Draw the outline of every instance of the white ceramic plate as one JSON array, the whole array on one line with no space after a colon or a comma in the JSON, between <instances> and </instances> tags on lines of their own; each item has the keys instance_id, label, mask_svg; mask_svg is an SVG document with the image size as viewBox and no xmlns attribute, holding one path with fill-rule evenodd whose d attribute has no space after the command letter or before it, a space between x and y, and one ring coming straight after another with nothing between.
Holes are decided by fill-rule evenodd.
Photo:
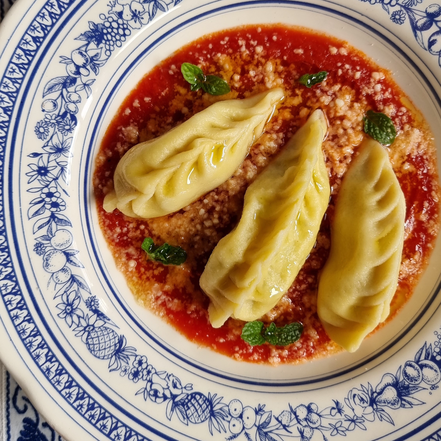
<instances>
[{"instance_id":1,"label":"white ceramic plate","mask_svg":"<svg viewBox=\"0 0 441 441\"><path fill-rule=\"evenodd\" d=\"M300 366L264 367L237 363L192 344L135 303L106 248L97 220L91 186L94 158L107 125L126 95L143 74L183 44L209 32L248 23L282 22L314 28L348 41L388 69L429 121L441 150L441 57L441 6L425 0L253 1L221 0L19 0L0 27L0 357L53 427L69 440L245 440L268 441L437 439L441 437L441 393L439 389L441 359L440 246L436 248L431 263L411 301L394 321L365 342L356 354L344 354ZM426 374L419 384L408 366L414 361ZM105 40L105 29L116 29L110 40Z\"/></svg>"}]
</instances>

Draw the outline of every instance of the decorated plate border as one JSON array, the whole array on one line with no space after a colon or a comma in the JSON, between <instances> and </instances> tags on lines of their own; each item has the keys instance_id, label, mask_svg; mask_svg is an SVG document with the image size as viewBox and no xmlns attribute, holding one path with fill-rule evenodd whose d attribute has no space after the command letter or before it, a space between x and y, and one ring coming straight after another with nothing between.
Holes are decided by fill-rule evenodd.
<instances>
[{"instance_id":1,"label":"decorated plate border","mask_svg":"<svg viewBox=\"0 0 441 441\"><path fill-rule=\"evenodd\" d=\"M227 402L216 394L196 392L191 384L184 384L173 373L159 371L120 334L117 327L101 309L98 299L92 295L87 282L75 271L83 265L76 256L79 252L73 248L72 223L64 213L66 208L68 169L72 138L81 102L90 95L93 83L110 55L135 31L150 23L157 15L168 11L183 0L111 0L107 14L102 13L95 22L89 21L89 30L76 37L79 43L75 50L60 59L66 69L66 75L53 78L45 84L41 105L43 117L34 127L35 136L42 144L41 149L30 154L27 173L29 192L34 195L27 212L35 237L34 251L41 259L43 269L50 274L54 296L57 300L58 316L86 346L90 353L107 365L109 372L116 372L127 381L140 385L135 396L161 406L169 420L178 419L182 425L206 424L207 434L222 433L228 441L240 436L261 441L286 440L296 436L305 441L320 433L326 439L347 436L350 432L365 431L376 421L394 425L394 414L399 410L425 405L424 394L438 390L441 377L441 333L435 330L433 343L426 342L416 353L413 359L407 361L393 373L385 373L375 386L368 383L352 388L343 400L335 400L323 409L314 403L288 404L285 410L276 415L263 404L254 408L236 398ZM18 333L32 357L50 382L71 406L109 439L130 440L145 440L144 436L134 431L98 403L72 378L53 353L39 332L20 291L11 261L6 235L2 194L0 226L0 293ZM10 61L0 84L0 156L4 162L7 135L15 102L26 72L51 29L76 0L52 0L45 3L23 36ZM380 4L396 25L409 24L417 42L425 50L441 59L441 5L431 4L423 11L417 7L423 0L369 0L371 5Z\"/></svg>"}]
</instances>

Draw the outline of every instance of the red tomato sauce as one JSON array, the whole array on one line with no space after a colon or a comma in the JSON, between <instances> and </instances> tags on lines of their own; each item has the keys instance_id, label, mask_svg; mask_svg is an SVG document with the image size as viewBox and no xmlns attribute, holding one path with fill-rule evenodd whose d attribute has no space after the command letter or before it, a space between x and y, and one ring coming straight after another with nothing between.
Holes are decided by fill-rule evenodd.
<instances>
[{"instance_id":1,"label":"red tomato sauce","mask_svg":"<svg viewBox=\"0 0 441 441\"><path fill-rule=\"evenodd\" d=\"M392 79L389 72L376 65L363 54L343 41L305 29L277 25L246 26L209 35L186 46L158 65L144 77L125 100L106 132L97 158L94 185L101 228L119 268L124 274L133 293L140 302L167 321L190 340L240 361L272 364L301 362L334 353L340 350L326 335L316 314L316 296L318 275L328 256L330 244L330 225L341 179L363 137L363 116L368 109L384 112L391 117L399 135L396 142L389 148L390 158L405 195L407 207L405 244L398 288L391 307L393 317L411 295L427 262L439 229L439 189L435 152L429 128ZM261 319L267 323L273 321L280 326L297 320L304 324L304 332L299 341L285 348L266 345L252 347L239 338L244 322L230 319L219 329L213 329L208 320L208 298L199 287L199 278L215 244L234 227L240 217L245 189L317 107L325 111L329 124L329 132L323 148L332 188L331 201L314 248L289 291L274 309ZM157 219L139 220L130 218L117 211L106 213L102 207L103 197L112 187L113 173L120 158L132 145L159 136L219 99L243 98L273 87L283 87L288 95L240 168L227 182L178 212ZM208 74L219 75L229 83L232 91L226 96L212 97L202 91L192 92L180 73L182 62L197 64ZM157 245L166 242L184 248L188 254L187 262L179 267L165 266L148 260L140 245L145 237L152 237ZM298 83L301 74L328 71L328 76L322 84L309 88Z\"/></svg>"}]
</instances>

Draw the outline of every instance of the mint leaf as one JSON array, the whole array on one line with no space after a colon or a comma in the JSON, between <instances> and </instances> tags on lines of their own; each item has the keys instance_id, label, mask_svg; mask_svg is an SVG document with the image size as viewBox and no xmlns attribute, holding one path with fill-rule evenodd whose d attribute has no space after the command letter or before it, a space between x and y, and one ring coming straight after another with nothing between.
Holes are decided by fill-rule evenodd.
<instances>
[{"instance_id":1,"label":"mint leaf","mask_svg":"<svg viewBox=\"0 0 441 441\"><path fill-rule=\"evenodd\" d=\"M202 88L205 92L214 95L222 95L230 92L230 88L227 82L221 78L217 76L213 75L205 75L201 68L197 66L190 63L182 63L181 68L181 72L184 78L191 86L191 91L196 91Z\"/></svg>"},{"instance_id":2,"label":"mint leaf","mask_svg":"<svg viewBox=\"0 0 441 441\"><path fill-rule=\"evenodd\" d=\"M299 82L309 88L310 88L315 85L320 83L326 79L328 73L325 71L320 71L320 72L313 74L305 74L300 77Z\"/></svg>"},{"instance_id":3,"label":"mint leaf","mask_svg":"<svg viewBox=\"0 0 441 441\"><path fill-rule=\"evenodd\" d=\"M181 72L185 80L192 85L200 84L205 80L205 76L202 70L202 69L197 66L190 63L182 63L181 68Z\"/></svg>"},{"instance_id":4,"label":"mint leaf","mask_svg":"<svg viewBox=\"0 0 441 441\"><path fill-rule=\"evenodd\" d=\"M252 346L261 345L265 343L265 339L262 335L263 326L264 326L263 322L257 321L252 321L254 322L249 322L245 324L242 331L241 338Z\"/></svg>"},{"instance_id":5,"label":"mint leaf","mask_svg":"<svg viewBox=\"0 0 441 441\"><path fill-rule=\"evenodd\" d=\"M141 247L147 254L150 259L154 261L159 262L165 265L179 265L185 262L187 255L185 251L180 247L175 247L170 245L166 243L160 246L155 246L152 238L148 237L150 238L145 238L141 246Z\"/></svg>"},{"instance_id":6,"label":"mint leaf","mask_svg":"<svg viewBox=\"0 0 441 441\"><path fill-rule=\"evenodd\" d=\"M227 82L221 78L213 75L207 75L205 81L202 85L202 89L206 92L212 95L217 95L215 96L226 94L230 92L230 88Z\"/></svg>"},{"instance_id":7,"label":"mint leaf","mask_svg":"<svg viewBox=\"0 0 441 441\"><path fill-rule=\"evenodd\" d=\"M200 89L203 85L203 83L202 82L198 82L193 84L192 84L190 88L191 91L196 91Z\"/></svg>"},{"instance_id":8,"label":"mint leaf","mask_svg":"<svg viewBox=\"0 0 441 441\"><path fill-rule=\"evenodd\" d=\"M277 334L278 338L276 345L281 346L285 346L290 344L300 339L303 331L303 325L298 322L293 322L281 328L278 328Z\"/></svg>"},{"instance_id":9,"label":"mint leaf","mask_svg":"<svg viewBox=\"0 0 441 441\"><path fill-rule=\"evenodd\" d=\"M274 322L273 322L265 329L264 334L264 339L269 343L273 345L278 345L279 338L278 335L278 329Z\"/></svg>"},{"instance_id":10,"label":"mint leaf","mask_svg":"<svg viewBox=\"0 0 441 441\"><path fill-rule=\"evenodd\" d=\"M372 110L368 110L363 120L364 122L364 129L365 133L369 135L374 139L383 145L387 146L393 143L396 137L396 130L392 121L388 116L380 112L375 112Z\"/></svg>"},{"instance_id":11,"label":"mint leaf","mask_svg":"<svg viewBox=\"0 0 441 441\"><path fill-rule=\"evenodd\" d=\"M241 338L252 346L261 345L267 342L272 345L277 346L286 346L296 341L301 337L303 330L303 325L298 322L291 323L282 327L277 327L273 321L266 329L262 321L254 321L246 323L242 331Z\"/></svg>"}]
</instances>

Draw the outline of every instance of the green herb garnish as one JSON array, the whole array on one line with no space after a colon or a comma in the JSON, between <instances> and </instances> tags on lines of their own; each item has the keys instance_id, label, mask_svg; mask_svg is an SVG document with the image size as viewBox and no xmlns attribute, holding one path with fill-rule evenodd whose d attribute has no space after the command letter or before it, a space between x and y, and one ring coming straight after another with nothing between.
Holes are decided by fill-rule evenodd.
<instances>
[{"instance_id":1,"label":"green herb garnish","mask_svg":"<svg viewBox=\"0 0 441 441\"><path fill-rule=\"evenodd\" d=\"M374 139L380 143L386 146L392 144L396 137L396 130L392 121L388 116L380 112L375 112L371 110L368 110L364 119L364 131Z\"/></svg>"},{"instance_id":2,"label":"green herb garnish","mask_svg":"<svg viewBox=\"0 0 441 441\"><path fill-rule=\"evenodd\" d=\"M200 89L212 95L222 95L230 92L230 88L227 82L221 78L217 76L213 75L205 75L201 68L197 66L190 63L182 63L181 67L181 71L184 78L191 86L191 91L196 91Z\"/></svg>"},{"instance_id":3,"label":"green herb garnish","mask_svg":"<svg viewBox=\"0 0 441 441\"><path fill-rule=\"evenodd\" d=\"M165 243L159 246L155 246L153 239L149 237L150 238L145 238L141 246L151 260L167 265L179 265L185 262L187 255L184 249L180 247L175 247Z\"/></svg>"},{"instance_id":4,"label":"green herb garnish","mask_svg":"<svg viewBox=\"0 0 441 441\"><path fill-rule=\"evenodd\" d=\"M259 321L253 321L245 324L242 331L241 338L246 342L253 346L264 344L266 342L276 346L286 346L296 341L301 337L303 330L303 324L296 322L278 328L275 323L271 323L268 327L264 328L263 322Z\"/></svg>"},{"instance_id":5,"label":"green herb garnish","mask_svg":"<svg viewBox=\"0 0 441 441\"><path fill-rule=\"evenodd\" d=\"M320 83L325 80L328 74L328 72L324 71L320 71L320 72L313 74L305 74L300 77L299 82L309 88L310 88L315 85Z\"/></svg>"},{"instance_id":6,"label":"green herb garnish","mask_svg":"<svg viewBox=\"0 0 441 441\"><path fill-rule=\"evenodd\" d=\"M252 321L254 322L249 322L245 324L242 331L241 338L246 342L253 346L265 344L266 340L262 334L264 326L263 322L257 321Z\"/></svg>"}]
</instances>

